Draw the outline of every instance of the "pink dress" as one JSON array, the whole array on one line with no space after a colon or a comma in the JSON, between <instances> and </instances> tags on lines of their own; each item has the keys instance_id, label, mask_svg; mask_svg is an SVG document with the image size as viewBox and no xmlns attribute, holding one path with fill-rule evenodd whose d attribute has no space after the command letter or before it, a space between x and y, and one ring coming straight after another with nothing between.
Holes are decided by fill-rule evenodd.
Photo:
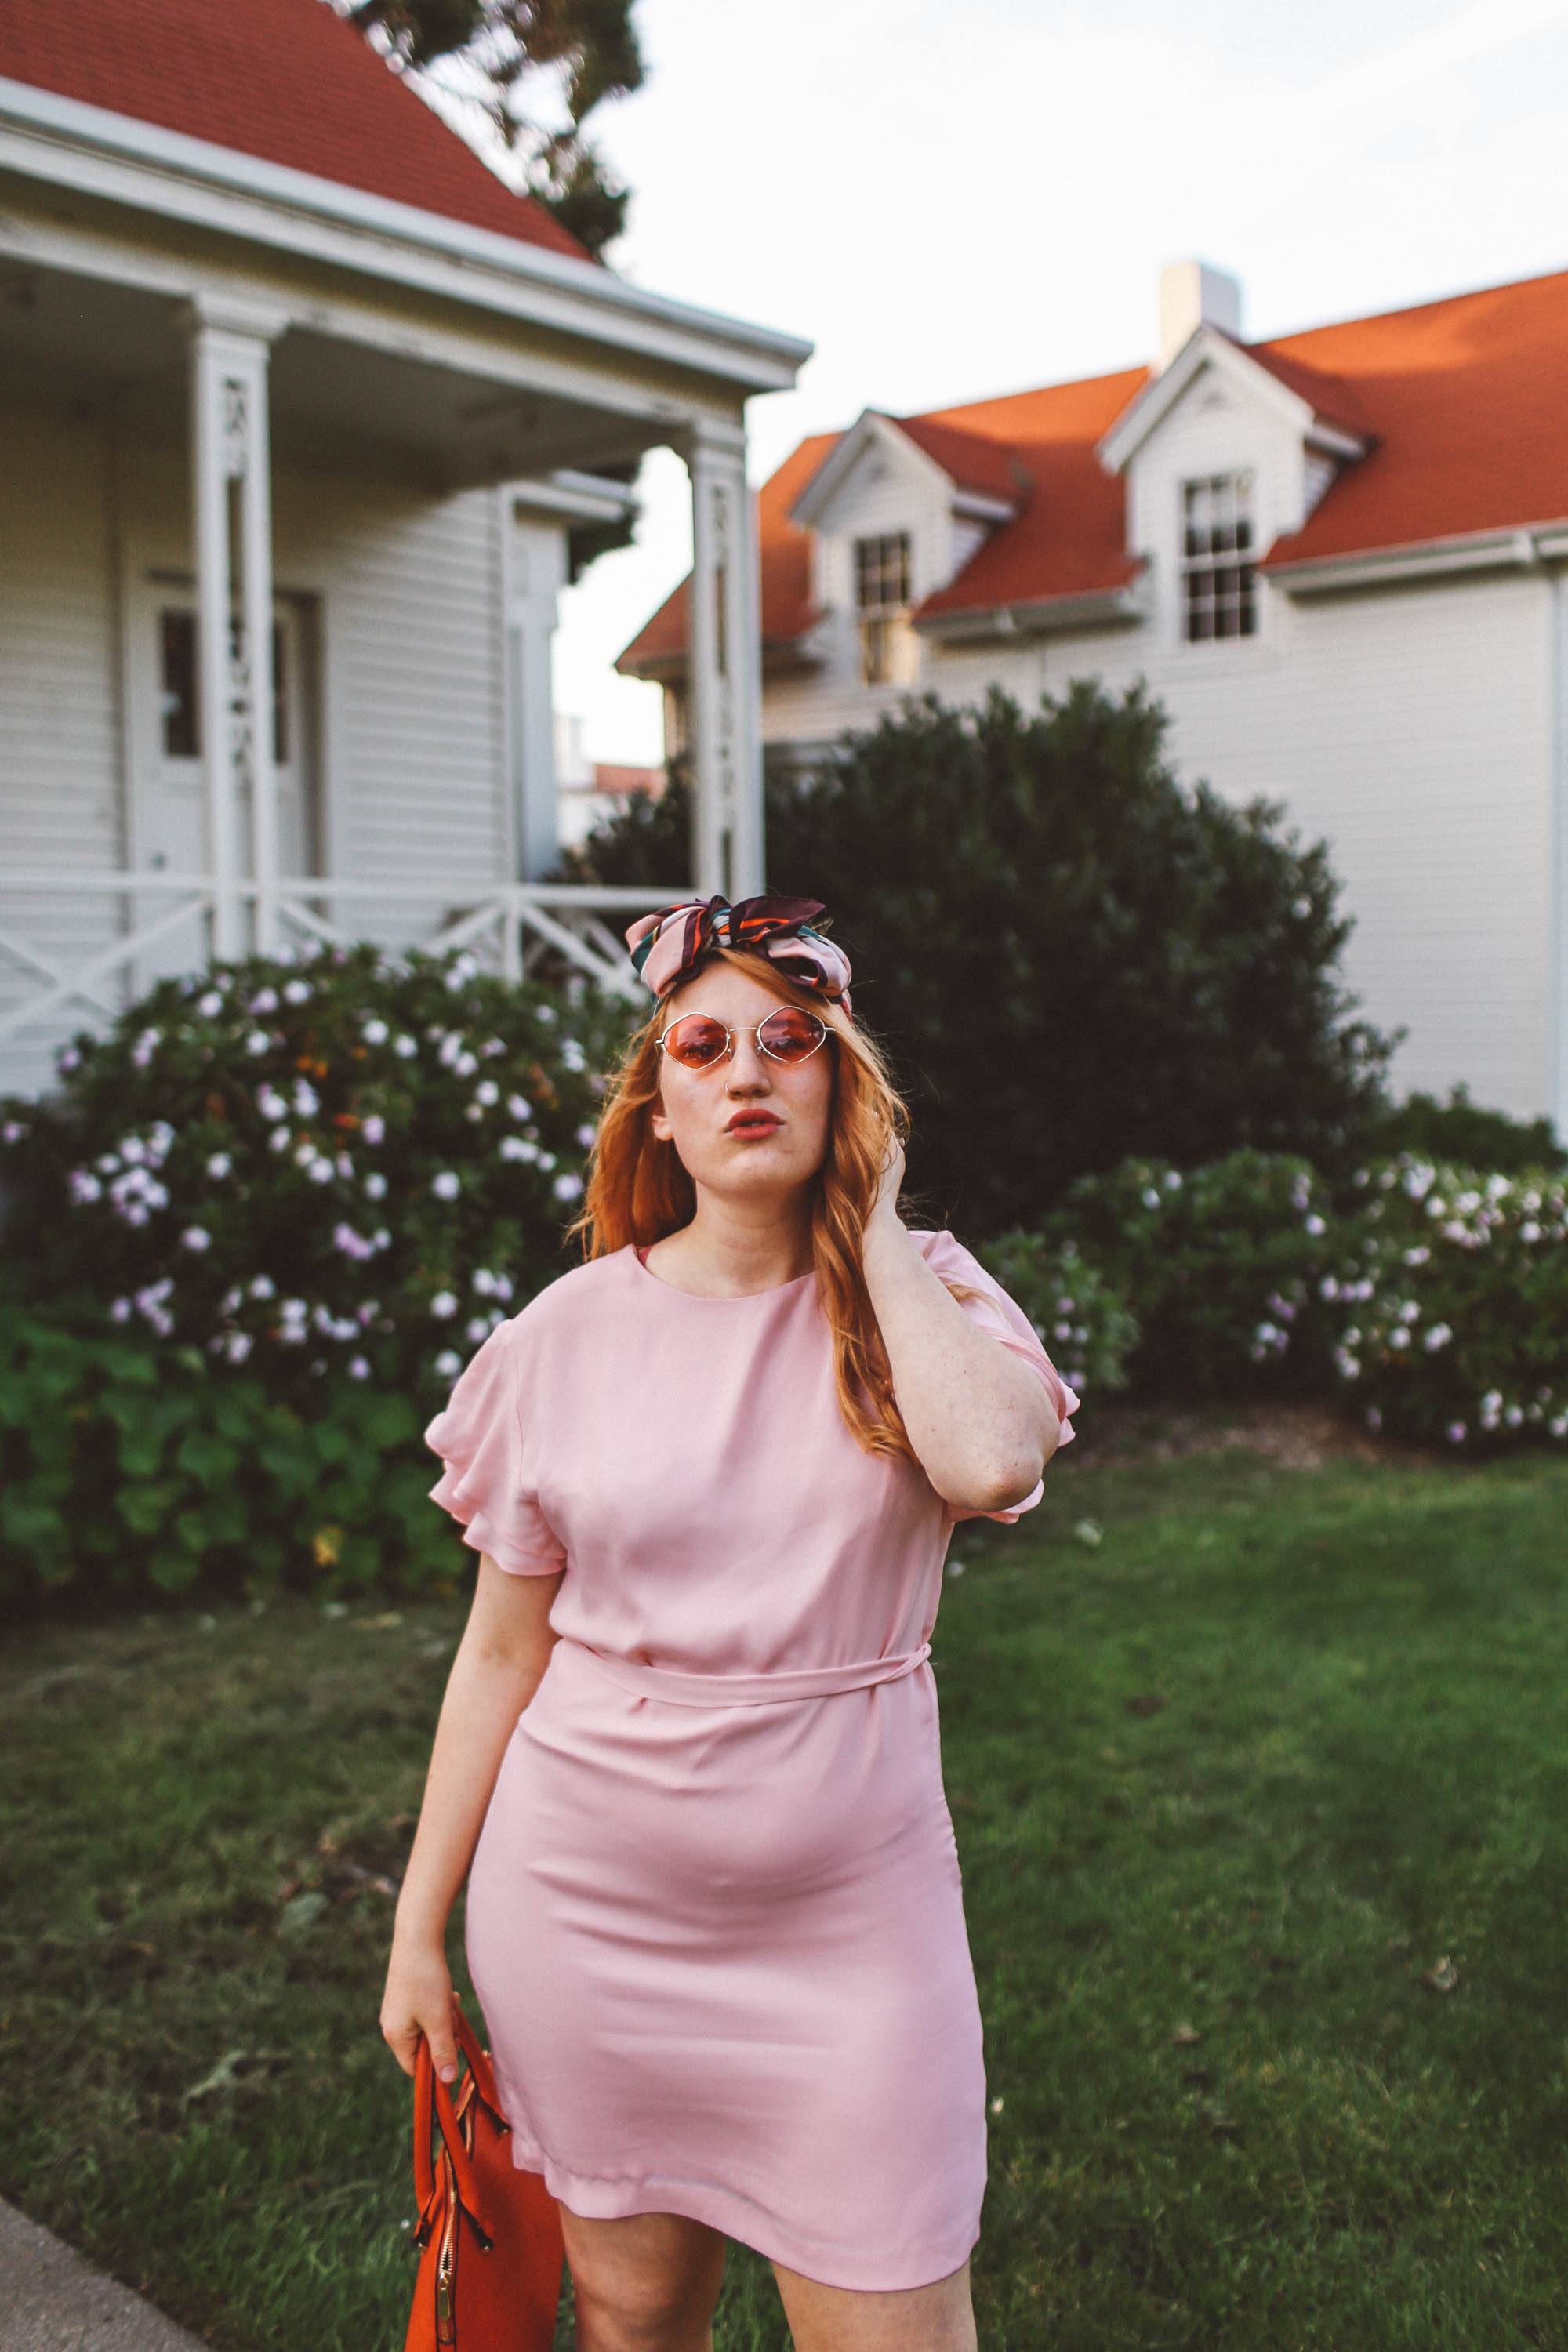
<instances>
[{"instance_id":1,"label":"pink dress","mask_svg":"<svg viewBox=\"0 0 1568 2352\"><path fill-rule=\"evenodd\" d=\"M506 1572L563 1575L550 1614L558 1642L505 1752L468 1876L465 1941L520 2166L542 2172L552 2195L582 2217L684 2213L826 2284L865 2290L921 2286L960 2268L978 2238L988 2154L982 2030L942 1759L930 1647L954 1515L917 1465L862 1451L842 1418L814 1274L745 1297L700 1298L666 1284L629 1244L563 1275L480 1347L426 1437L447 1467L433 1495ZM930 1265L983 1286L965 1311L1037 1370L1063 1417L1078 1406L1021 1308L948 1231L914 1233ZM1011 1522L1039 1501L1043 1482L1017 1507L988 1516Z\"/></svg>"}]
</instances>

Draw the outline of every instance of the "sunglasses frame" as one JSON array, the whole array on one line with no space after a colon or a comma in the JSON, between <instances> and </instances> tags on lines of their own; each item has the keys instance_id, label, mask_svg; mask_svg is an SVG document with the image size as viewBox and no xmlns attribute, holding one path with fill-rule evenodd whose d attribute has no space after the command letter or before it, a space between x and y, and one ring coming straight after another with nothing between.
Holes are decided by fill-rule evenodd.
<instances>
[{"instance_id":1,"label":"sunglasses frame","mask_svg":"<svg viewBox=\"0 0 1568 2352\"><path fill-rule=\"evenodd\" d=\"M742 1034L753 1036L758 1051L784 1066L797 1066L811 1057L834 1033L830 1024L803 1006L778 1006L758 1024L742 1025L739 1030L699 1008L689 1008L658 1034L657 1042L661 1051L668 1053L666 1039L669 1030L690 1018L710 1020L725 1032L724 1051L707 1064L691 1064L676 1060L676 1066L700 1075L733 1058L735 1035ZM760 1032L780 1012L798 1012L817 1022L823 1033L806 1053L792 1057L776 1054L765 1045Z\"/></svg>"}]
</instances>

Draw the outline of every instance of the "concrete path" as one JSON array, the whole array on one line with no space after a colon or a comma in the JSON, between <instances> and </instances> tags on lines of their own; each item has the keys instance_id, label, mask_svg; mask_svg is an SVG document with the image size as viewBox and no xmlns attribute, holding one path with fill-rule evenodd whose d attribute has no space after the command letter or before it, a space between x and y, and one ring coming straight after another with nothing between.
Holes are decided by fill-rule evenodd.
<instances>
[{"instance_id":1,"label":"concrete path","mask_svg":"<svg viewBox=\"0 0 1568 2352\"><path fill-rule=\"evenodd\" d=\"M128 2288L95 2271L58 2239L0 2199L0 2344L5 2352L205 2352L200 2342Z\"/></svg>"}]
</instances>

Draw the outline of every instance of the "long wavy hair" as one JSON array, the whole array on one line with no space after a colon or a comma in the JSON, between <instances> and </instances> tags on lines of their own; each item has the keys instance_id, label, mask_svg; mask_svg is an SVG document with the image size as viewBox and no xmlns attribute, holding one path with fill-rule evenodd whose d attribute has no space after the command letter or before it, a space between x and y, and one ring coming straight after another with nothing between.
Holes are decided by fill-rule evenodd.
<instances>
[{"instance_id":1,"label":"long wavy hair","mask_svg":"<svg viewBox=\"0 0 1568 2352\"><path fill-rule=\"evenodd\" d=\"M862 1271L861 1241L895 1138L905 1144L910 1118L879 1044L842 1007L793 980L765 952L717 946L710 953L761 981L783 1000L816 1013L827 1024L835 1070L825 1156L812 1181L811 1227L818 1300L832 1328L837 1390L847 1423L865 1450L917 1459L893 1393L890 1367ZM635 1244L647 1246L689 1223L696 1210L696 1185L671 1144L654 1136L649 1113L658 1101L662 1055L657 1041L667 1006L658 999L605 1076L602 1112L589 1160L584 1202L564 1237L582 1237L585 1261ZM942 1277L955 1297L976 1295L973 1286Z\"/></svg>"}]
</instances>

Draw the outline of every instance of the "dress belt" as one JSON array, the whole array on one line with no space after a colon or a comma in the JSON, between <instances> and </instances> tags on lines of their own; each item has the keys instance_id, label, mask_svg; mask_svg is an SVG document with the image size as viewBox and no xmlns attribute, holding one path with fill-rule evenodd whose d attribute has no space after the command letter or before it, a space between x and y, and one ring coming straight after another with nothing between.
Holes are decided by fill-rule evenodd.
<instances>
[{"instance_id":1,"label":"dress belt","mask_svg":"<svg viewBox=\"0 0 1568 2352\"><path fill-rule=\"evenodd\" d=\"M898 1678L918 1668L931 1654L929 1640L907 1654L831 1666L737 1675L689 1672L656 1666L605 1652L565 1634L561 1637L586 1654L607 1678L639 1695L694 1706L765 1705L836 1694Z\"/></svg>"}]
</instances>

